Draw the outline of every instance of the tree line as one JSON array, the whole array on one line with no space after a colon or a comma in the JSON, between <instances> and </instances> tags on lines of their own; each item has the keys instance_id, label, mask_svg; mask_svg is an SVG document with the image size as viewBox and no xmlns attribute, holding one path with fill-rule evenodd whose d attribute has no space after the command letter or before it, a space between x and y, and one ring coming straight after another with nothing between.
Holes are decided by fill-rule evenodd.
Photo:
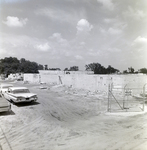
<instances>
[{"instance_id":1,"label":"tree line","mask_svg":"<svg viewBox=\"0 0 147 150\"><path fill-rule=\"evenodd\" d=\"M44 66L35 62L32 62L23 58L22 57L19 61L16 57L5 57L4 59L0 59L0 74L5 74L7 78L7 76L12 73L36 73L40 72L37 70L62 70L59 68L48 68L48 65L44 65ZM92 63L85 65L85 70L88 71L93 71L95 75L96 74L112 74L121 72L119 70L115 68L110 65L109 64L106 68L99 63ZM142 68L136 72L134 68L130 67L128 69L123 71L123 75L124 74L142 73L147 74L147 68ZM65 68L64 71L79 71L79 67L77 66L73 66L69 68Z\"/></svg>"},{"instance_id":2,"label":"tree line","mask_svg":"<svg viewBox=\"0 0 147 150\"><path fill-rule=\"evenodd\" d=\"M23 58L22 57L19 61L16 57L5 57L4 59L0 59L0 74L5 74L6 76L6 78L9 74L14 73L38 73L38 70L42 70L43 69L43 65L39 64L35 63L37 62L32 62L28 60L26 60Z\"/></svg>"},{"instance_id":3,"label":"tree line","mask_svg":"<svg viewBox=\"0 0 147 150\"><path fill-rule=\"evenodd\" d=\"M119 70L114 68L110 65L106 68L99 63L91 63L87 65L85 65L86 70L89 71L87 70L92 71L95 73L93 74L109 74L118 73L119 71Z\"/></svg>"},{"instance_id":4,"label":"tree line","mask_svg":"<svg viewBox=\"0 0 147 150\"><path fill-rule=\"evenodd\" d=\"M79 67L77 66L73 66L69 68L70 69L66 68L63 70L65 71L79 71Z\"/></svg>"},{"instance_id":5,"label":"tree line","mask_svg":"<svg viewBox=\"0 0 147 150\"><path fill-rule=\"evenodd\" d=\"M127 68L129 69L123 71L123 74L135 74L140 73L147 74L147 68L142 68L137 71L134 71L136 70L132 67Z\"/></svg>"},{"instance_id":6,"label":"tree line","mask_svg":"<svg viewBox=\"0 0 147 150\"><path fill-rule=\"evenodd\" d=\"M100 64L98 63L91 63L87 65L85 65L86 69L87 70L94 71L94 74L109 74L120 73L120 71L119 70L114 68L111 66L110 65L106 68ZM142 68L137 71L134 71L136 70L132 67L128 67L128 69L123 71L121 74L135 74L140 73L147 74L147 68Z\"/></svg>"}]
</instances>

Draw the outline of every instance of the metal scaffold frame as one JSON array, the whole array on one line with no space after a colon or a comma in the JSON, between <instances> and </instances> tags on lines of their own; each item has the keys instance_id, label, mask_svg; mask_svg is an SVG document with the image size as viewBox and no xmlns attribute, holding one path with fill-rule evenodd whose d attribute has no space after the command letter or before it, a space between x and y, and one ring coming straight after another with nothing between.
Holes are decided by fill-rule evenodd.
<instances>
[{"instance_id":1,"label":"metal scaffold frame","mask_svg":"<svg viewBox=\"0 0 147 150\"><path fill-rule=\"evenodd\" d=\"M117 105L120 109L120 110L124 111L125 110L127 112L129 108L129 104L133 102L132 100L130 101L129 102L129 97L139 98L142 105L143 106L139 108L143 111L144 111L145 105L145 101L147 97L146 96L147 90L146 92L146 87L147 83L143 85L144 86L140 88L136 87L138 88L135 87L131 88L133 87L129 88L127 83L126 85L122 87L123 86L114 86L112 82L111 84L108 85L108 102L107 111L110 112L111 112L112 108L112 102L116 104L117 104ZM142 91L142 95L141 93L140 97L134 97L136 96L132 94L133 92L133 90L140 90ZM120 91L119 90L121 91L121 99L120 97L116 97L115 94L116 91Z\"/></svg>"}]
</instances>

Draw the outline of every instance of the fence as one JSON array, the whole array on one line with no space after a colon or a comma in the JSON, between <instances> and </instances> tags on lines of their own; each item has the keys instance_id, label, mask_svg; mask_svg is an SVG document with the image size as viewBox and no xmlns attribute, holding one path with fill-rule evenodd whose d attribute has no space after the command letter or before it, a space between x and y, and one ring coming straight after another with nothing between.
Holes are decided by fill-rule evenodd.
<instances>
[{"instance_id":1,"label":"fence","mask_svg":"<svg viewBox=\"0 0 147 150\"><path fill-rule=\"evenodd\" d=\"M145 106L145 102L147 99L147 84L142 85L139 87L132 87L132 86L127 84L123 86L114 86L113 84L109 84L108 91L108 105L107 109L109 112L114 111L141 111L139 110L144 111Z\"/></svg>"}]
</instances>

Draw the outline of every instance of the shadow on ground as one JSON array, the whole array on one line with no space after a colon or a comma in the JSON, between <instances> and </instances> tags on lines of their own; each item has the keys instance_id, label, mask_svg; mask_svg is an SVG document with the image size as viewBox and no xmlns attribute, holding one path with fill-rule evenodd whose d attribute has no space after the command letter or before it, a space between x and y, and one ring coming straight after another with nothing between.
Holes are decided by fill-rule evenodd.
<instances>
[{"instance_id":1,"label":"shadow on ground","mask_svg":"<svg viewBox=\"0 0 147 150\"><path fill-rule=\"evenodd\" d=\"M12 111L4 112L0 112L0 116L6 116L11 115L15 115L15 113L11 110Z\"/></svg>"},{"instance_id":2,"label":"shadow on ground","mask_svg":"<svg viewBox=\"0 0 147 150\"><path fill-rule=\"evenodd\" d=\"M30 102L32 103L28 102L22 102L24 103L13 104L16 105L18 107L23 107L36 105L41 104L38 102Z\"/></svg>"}]
</instances>

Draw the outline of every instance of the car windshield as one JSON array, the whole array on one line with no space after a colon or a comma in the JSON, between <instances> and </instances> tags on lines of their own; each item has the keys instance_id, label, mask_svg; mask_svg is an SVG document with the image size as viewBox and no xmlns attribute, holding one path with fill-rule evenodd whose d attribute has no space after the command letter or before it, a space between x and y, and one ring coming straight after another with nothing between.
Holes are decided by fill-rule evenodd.
<instances>
[{"instance_id":1,"label":"car windshield","mask_svg":"<svg viewBox=\"0 0 147 150\"><path fill-rule=\"evenodd\" d=\"M29 93L31 92L27 89L18 89L13 91L14 94L21 93Z\"/></svg>"},{"instance_id":2,"label":"car windshield","mask_svg":"<svg viewBox=\"0 0 147 150\"><path fill-rule=\"evenodd\" d=\"M3 86L2 89L8 89L9 87L13 87L11 86Z\"/></svg>"}]
</instances>

